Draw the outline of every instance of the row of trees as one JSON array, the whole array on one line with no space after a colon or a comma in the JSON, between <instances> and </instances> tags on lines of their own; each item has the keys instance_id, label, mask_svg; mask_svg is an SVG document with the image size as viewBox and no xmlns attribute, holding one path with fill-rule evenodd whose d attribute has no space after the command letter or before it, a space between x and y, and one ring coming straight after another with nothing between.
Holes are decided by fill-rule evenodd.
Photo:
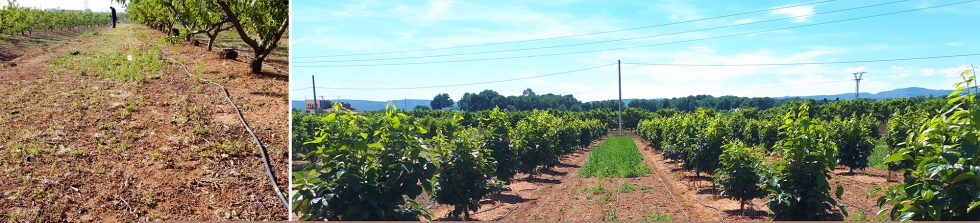
<instances>
[{"instance_id":1,"label":"row of trees","mask_svg":"<svg viewBox=\"0 0 980 223\"><path fill-rule=\"evenodd\" d=\"M0 37L18 36L16 35L26 36L31 35L36 32L47 31L71 29L82 27L102 25L109 24L111 20L108 13L58 10L46 10L20 7L15 0L7 0L7 4L4 8L0 8Z\"/></svg>"},{"instance_id":2,"label":"row of trees","mask_svg":"<svg viewBox=\"0 0 980 223\"><path fill-rule=\"evenodd\" d=\"M542 167L546 168L558 165L560 157L592 142L607 133L605 126L597 120L580 118L574 114L548 111L504 112L497 109L479 112L438 112L417 110L406 113L398 112L392 105L386 111L361 114L341 110L340 105L335 105L336 112L324 114L293 113L293 144L295 163L302 163L302 167L294 167L293 180L297 193L294 197L293 207L304 220L418 220L420 216L431 217L427 209L419 206L415 199L424 192L434 197L437 202L454 206L450 217L466 216L479 208L479 200L491 193L498 192L504 182L508 182L518 173L528 173L530 178Z\"/></svg>"},{"instance_id":3,"label":"row of trees","mask_svg":"<svg viewBox=\"0 0 980 223\"><path fill-rule=\"evenodd\" d=\"M189 40L192 35L203 34L208 38L208 51L212 50L216 37L223 31L233 30L245 44L251 48L253 56L249 65L251 73L261 73L262 63L269 54L279 46L279 41L288 28L289 5L287 0L252 1L248 0L113 0L127 6L127 11L130 19L148 26L168 31L173 30L175 25L182 25L186 30L179 33L184 36L184 40Z\"/></svg>"},{"instance_id":4,"label":"row of trees","mask_svg":"<svg viewBox=\"0 0 980 223\"><path fill-rule=\"evenodd\" d=\"M676 160L686 169L714 174L714 181L719 184L723 195L742 201L767 197L767 204L777 220L838 220L848 212L834 210L843 192L843 187L832 188L829 173L839 164L854 169L867 168L879 119L888 119L888 128L882 138L891 149L889 157L884 160L890 169L905 172L905 181L895 186L873 185L868 197L874 197L883 192L876 202L884 210L878 213L894 220L980 220L980 196L976 196L980 186L980 117L974 113L980 106L976 101L975 75L969 70L963 73L963 82L957 83L957 89L942 103L909 101L904 99L879 102L854 101L846 103L828 103L816 109L804 102L796 103L800 107L772 109L759 113L751 112L715 113L712 109L701 108L691 113L681 113L668 117L657 117L639 122L638 132L656 148L662 149L665 158ZM884 117L875 115L874 106L891 106L896 112ZM826 110L851 111L849 115L831 117ZM781 119L772 118L773 112L785 112ZM824 118L812 120L813 113Z\"/></svg>"},{"instance_id":5,"label":"row of trees","mask_svg":"<svg viewBox=\"0 0 980 223\"><path fill-rule=\"evenodd\" d=\"M830 172L839 164L858 169L867 167L867 159L872 149L868 122L858 116L842 120L824 121L810 119L808 105L804 104L788 112L781 119L756 119L748 117L743 113L721 114L705 108L701 108L692 113L682 113L668 117L645 120L640 123L637 132L649 141L652 147L662 149L665 159L677 160L684 169L713 175L717 184L722 186L722 194L744 202L756 198L769 197L767 204L778 220L839 220L843 218L834 209L838 204L831 195ZM771 163L765 162L762 157L777 156ZM835 190L838 199L844 188L839 187Z\"/></svg>"}]
</instances>

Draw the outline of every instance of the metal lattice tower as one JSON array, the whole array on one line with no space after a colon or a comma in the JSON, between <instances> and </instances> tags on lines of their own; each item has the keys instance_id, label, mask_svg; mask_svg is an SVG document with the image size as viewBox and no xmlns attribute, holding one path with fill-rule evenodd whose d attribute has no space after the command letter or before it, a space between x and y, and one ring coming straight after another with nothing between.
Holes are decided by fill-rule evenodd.
<instances>
[{"instance_id":1,"label":"metal lattice tower","mask_svg":"<svg viewBox=\"0 0 980 223\"><path fill-rule=\"evenodd\" d=\"M851 74L854 76L854 80L856 81L855 100L859 99L859 83L862 79L863 81L862 77L865 72L855 72Z\"/></svg>"}]
</instances>

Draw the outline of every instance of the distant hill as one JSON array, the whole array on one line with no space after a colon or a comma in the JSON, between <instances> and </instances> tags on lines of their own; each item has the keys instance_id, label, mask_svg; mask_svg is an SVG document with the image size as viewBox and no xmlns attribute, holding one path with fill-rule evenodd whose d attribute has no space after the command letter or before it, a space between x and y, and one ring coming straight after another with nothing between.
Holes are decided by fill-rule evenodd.
<instances>
[{"instance_id":1,"label":"distant hill","mask_svg":"<svg viewBox=\"0 0 980 223\"><path fill-rule=\"evenodd\" d=\"M875 94L864 92L859 93L861 98L870 99L885 99L911 97L921 96L928 97L931 95L935 97L943 97L951 93L953 90L938 90L915 87L910 87L880 92ZM338 100L330 100L350 103L355 110L367 111L384 110L388 102L386 101L378 101L347 99L342 99ZM429 106L431 100L425 99L409 99L405 100L396 100L391 102L398 108L411 110L417 105L422 105ZM853 99L854 93L841 93L843 94L804 96L789 96L780 98L797 98L821 100L825 98L829 100L842 99ZM293 100L291 107L296 108L301 110L305 108L304 102L300 100ZM632 100L637 99L623 99L624 103L628 104Z\"/></svg>"},{"instance_id":2,"label":"distant hill","mask_svg":"<svg viewBox=\"0 0 980 223\"><path fill-rule=\"evenodd\" d=\"M915 87L911 87L909 88L904 88L880 92L875 94L864 92L859 93L860 98L869 99L884 99L899 98L923 96L926 97L932 96L937 97L943 97L950 94L954 90L937 90ZM854 93L841 93L843 94L825 95L803 96L788 96L782 98L793 98L797 97L805 99L814 99L821 100L825 98L829 100L842 99L854 99Z\"/></svg>"},{"instance_id":3,"label":"distant hill","mask_svg":"<svg viewBox=\"0 0 980 223\"><path fill-rule=\"evenodd\" d=\"M341 102L350 103L352 108L362 111L367 111L384 110L389 102L385 101L372 101L366 100L344 99L337 100L329 100L332 102ZM410 110L414 108L418 105L424 105L427 107L430 105L430 100L414 99L408 99L404 100L391 101L398 109L405 109ZM302 110L305 109L305 105L304 101L300 100L291 100L291 108L294 108Z\"/></svg>"}]
</instances>

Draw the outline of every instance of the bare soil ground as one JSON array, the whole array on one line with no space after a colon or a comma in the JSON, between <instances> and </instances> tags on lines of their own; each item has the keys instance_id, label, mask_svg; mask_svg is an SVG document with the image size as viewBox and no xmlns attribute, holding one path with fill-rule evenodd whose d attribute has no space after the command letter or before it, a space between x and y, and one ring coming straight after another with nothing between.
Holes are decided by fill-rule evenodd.
<instances>
[{"instance_id":1,"label":"bare soil ground","mask_svg":"<svg viewBox=\"0 0 980 223\"><path fill-rule=\"evenodd\" d=\"M161 47L174 58L185 63L191 72L224 85L241 111L245 119L267 149L279 186L288 185L288 105L286 98L288 75L269 70L262 75L250 75L244 60L220 60L216 53L184 43L172 45L159 41L163 33L135 24L119 24L116 29L98 27L95 34L65 33L53 36L50 45L5 45L3 51L18 52L20 56L4 63L17 66L0 66L0 139L0 166L4 171L0 178L0 212L6 222L87 222L175 220L287 220L286 209L273 190L257 148L218 87L196 81L181 68L162 58L156 47ZM129 56L136 56L135 60L121 59Z\"/></svg>"},{"instance_id":2,"label":"bare soil ground","mask_svg":"<svg viewBox=\"0 0 980 223\"><path fill-rule=\"evenodd\" d=\"M660 217L669 216L669 221L771 221L764 199L755 199L747 203L744 213L740 208L739 202L719 196L718 189L712 186L712 178L704 173L697 177L693 171L685 171L672 161L665 161L660 151L655 150L644 140L634 134L630 134L653 172L647 177L597 179L593 178L577 178L578 172L587 159L592 147L602 142L605 138L596 141L589 148L582 148L561 159L561 164L551 169L543 170L540 174L530 178L525 174L519 174L506 190L483 202L478 213L470 215L469 219L445 218L453 207L438 204L431 200L421 199L420 204L431 206L435 220L522 221L600 221L604 220L649 221L654 214ZM897 182L885 182L886 171L871 168L853 173L840 166L833 174L833 181L837 182L842 178L845 192L839 202L845 205L852 216L858 211L872 217L879 209L874 202L876 198L867 199L867 193L871 184L884 184L893 185ZM637 190L617 193L616 188L627 182ZM603 192L595 193L600 181L604 188Z\"/></svg>"}]
</instances>

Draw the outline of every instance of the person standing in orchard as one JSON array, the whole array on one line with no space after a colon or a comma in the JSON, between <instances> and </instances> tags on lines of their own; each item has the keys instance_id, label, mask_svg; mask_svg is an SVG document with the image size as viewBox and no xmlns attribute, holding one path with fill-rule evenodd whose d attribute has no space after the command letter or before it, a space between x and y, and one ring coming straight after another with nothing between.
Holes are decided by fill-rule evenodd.
<instances>
[{"instance_id":1,"label":"person standing in orchard","mask_svg":"<svg viewBox=\"0 0 980 223\"><path fill-rule=\"evenodd\" d=\"M110 16L112 20L112 28L115 28L117 20L116 11L114 7L110 6L111 13Z\"/></svg>"}]
</instances>

